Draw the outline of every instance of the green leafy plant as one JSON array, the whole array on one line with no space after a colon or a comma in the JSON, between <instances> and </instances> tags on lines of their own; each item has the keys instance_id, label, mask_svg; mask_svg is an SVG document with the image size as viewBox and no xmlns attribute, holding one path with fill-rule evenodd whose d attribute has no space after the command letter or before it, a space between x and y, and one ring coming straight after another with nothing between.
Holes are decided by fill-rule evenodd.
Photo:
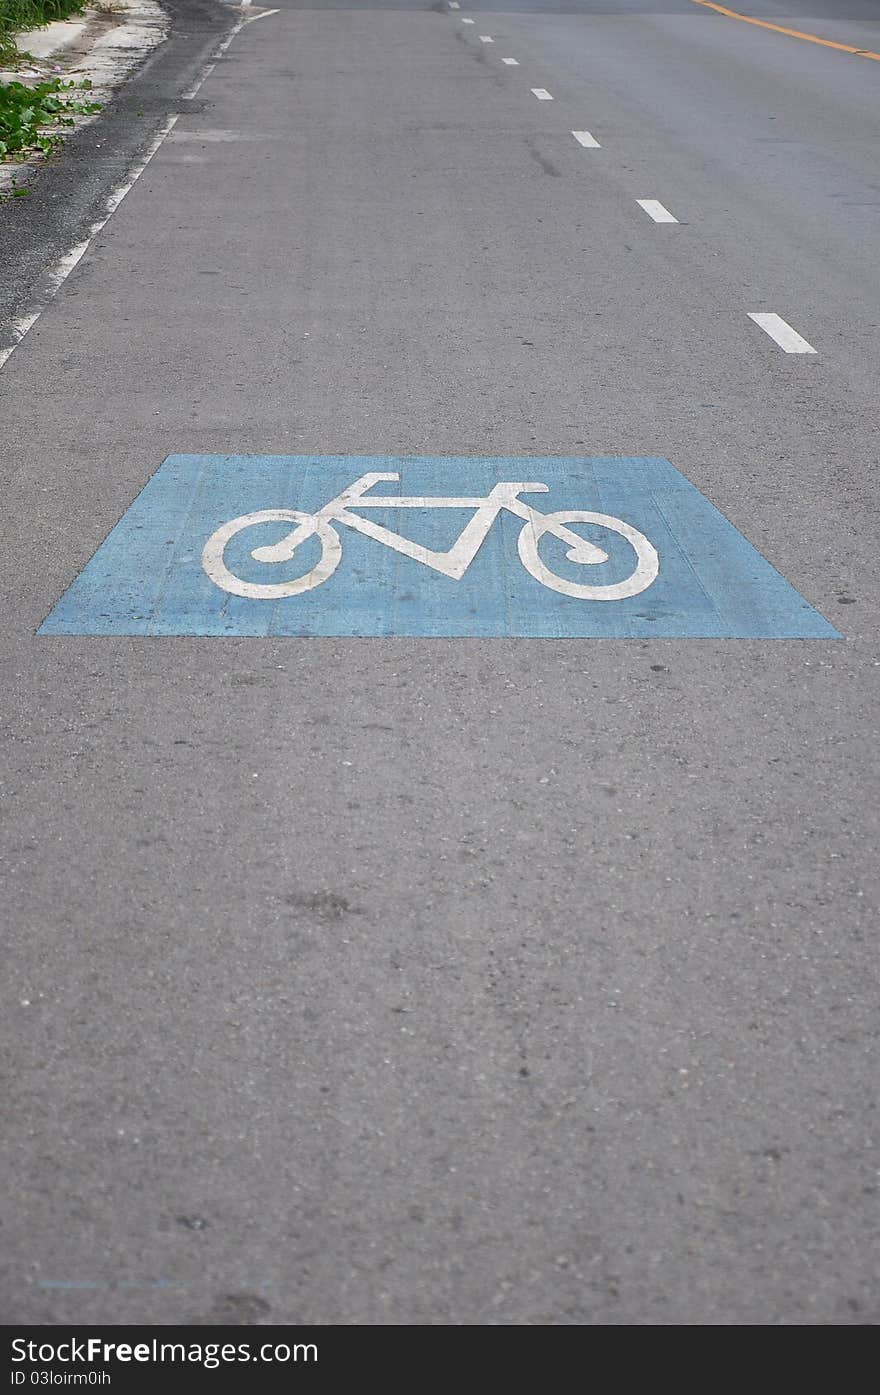
<instances>
[{"instance_id":1,"label":"green leafy plant","mask_svg":"<svg viewBox=\"0 0 880 1395\"><path fill-rule=\"evenodd\" d=\"M47 154L64 134L59 128L74 126L74 116L93 114L101 109L102 104L64 95L72 90L79 92L90 89L92 84L87 80L77 83L54 78L32 86L16 81L0 84L0 158L22 158L30 150L38 149Z\"/></svg>"}]
</instances>

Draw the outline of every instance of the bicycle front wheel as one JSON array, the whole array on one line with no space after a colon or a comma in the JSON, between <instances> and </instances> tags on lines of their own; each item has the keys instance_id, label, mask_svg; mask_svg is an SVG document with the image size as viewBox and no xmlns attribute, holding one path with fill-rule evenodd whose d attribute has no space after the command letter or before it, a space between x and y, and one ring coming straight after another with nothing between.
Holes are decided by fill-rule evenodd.
<instances>
[{"instance_id":1,"label":"bicycle front wheel","mask_svg":"<svg viewBox=\"0 0 880 1395\"><path fill-rule=\"evenodd\" d=\"M619 518L588 511L569 511L543 515L535 513L522 529L518 541L518 552L523 565L536 580L550 589L575 598L603 601L620 600L639 594L652 584L659 572L659 558L655 548L642 533ZM636 567L623 581L602 585L573 582L554 573L545 565L539 554L539 542L545 532L555 532L559 526L577 522L590 523L604 528L623 537L635 551Z\"/></svg>"},{"instance_id":2,"label":"bicycle front wheel","mask_svg":"<svg viewBox=\"0 0 880 1395\"><path fill-rule=\"evenodd\" d=\"M255 512L238 517L224 524L211 535L204 547L201 560L203 568L211 581L220 588L233 595L247 598L274 600L293 596L315 588L331 576L341 560L342 546L339 537L332 527L308 514L290 509L269 509ZM316 535L321 543L321 555L316 565L303 575L283 582L248 582L237 576L227 567L224 556L227 545L241 531L257 525L279 521L290 522L299 525L313 523L314 527L307 536Z\"/></svg>"}]
</instances>

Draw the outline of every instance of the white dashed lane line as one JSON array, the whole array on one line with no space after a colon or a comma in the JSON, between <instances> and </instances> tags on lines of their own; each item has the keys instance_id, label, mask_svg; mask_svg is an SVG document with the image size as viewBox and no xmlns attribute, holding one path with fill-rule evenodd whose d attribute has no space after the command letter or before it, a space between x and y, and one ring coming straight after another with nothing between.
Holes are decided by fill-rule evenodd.
<instances>
[{"instance_id":1,"label":"white dashed lane line","mask_svg":"<svg viewBox=\"0 0 880 1395\"><path fill-rule=\"evenodd\" d=\"M778 314L770 312L747 312L750 318L774 340L786 353L803 354L814 354L818 352L783 319Z\"/></svg>"},{"instance_id":2,"label":"white dashed lane line","mask_svg":"<svg viewBox=\"0 0 880 1395\"><path fill-rule=\"evenodd\" d=\"M788 354L816 354L817 350L775 312L747 312L750 318ZM636 199L637 204L655 223L678 225L679 221L658 199ZM590 131L574 130L570 132L582 147L593 149L602 148ZM544 88L530 88L532 93L539 101L553 101L552 94ZM501 61L505 66L514 67L520 66L518 59L504 56ZM479 35L480 43L494 43L493 36ZM456 10L461 8L457 0L448 0L449 9ZM476 21L469 17L461 17L462 24L473 25Z\"/></svg>"},{"instance_id":3,"label":"white dashed lane line","mask_svg":"<svg viewBox=\"0 0 880 1395\"><path fill-rule=\"evenodd\" d=\"M636 199L637 204L657 223L677 224L679 220L674 217L657 199Z\"/></svg>"}]
</instances>

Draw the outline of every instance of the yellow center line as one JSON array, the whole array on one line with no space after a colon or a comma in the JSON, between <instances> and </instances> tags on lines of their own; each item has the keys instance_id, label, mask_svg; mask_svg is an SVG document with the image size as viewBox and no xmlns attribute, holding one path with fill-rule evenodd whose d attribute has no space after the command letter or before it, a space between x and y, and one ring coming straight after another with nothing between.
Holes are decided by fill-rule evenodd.
<instances>
[{"instance_id":1,"label":"yellow center line","mask_svg":"<svg viewBox=\"0 0 880 1395\"><path fill-rule=\"evenodd\" d=\"M693 0L693 2L712 9L725 16L761 27L789 36L880 62L880 54L822 38L815 35L777 25L761 19L741 14L714 2L714 0Z\"/></svg>"}]
</instances>

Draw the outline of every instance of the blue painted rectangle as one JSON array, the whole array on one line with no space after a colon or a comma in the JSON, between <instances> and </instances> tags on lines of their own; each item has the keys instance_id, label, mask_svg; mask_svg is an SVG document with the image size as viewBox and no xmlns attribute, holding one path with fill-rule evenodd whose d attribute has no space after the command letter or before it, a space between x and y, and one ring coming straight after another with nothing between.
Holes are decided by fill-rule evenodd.
<instances>
[{"instance_id":1,"label":"blue painted rectangle","mask_svg":"<svg viewBox=\"0 0 880 1395\"><path fill-rule=\"evenodd\" d=\"M670 462L657 458L513 458L177 455L167 458L40 627L40 634L316 636L841 638L837 633ZM549 588L524 565L517 546L527 521L502 508L459 580L331 519L324 520L325 554L316 535L303 540L290 562L254 560L253 551L276 543L298 525L292 520L255 522L231 537L221 555L225 572L244 584L263 588L310 573L323 555L342 553L333 573L312 589L281 598L233 595L209 578L201 559L206 542L231 520L260 511L291 510L310 516L368 473L399 474L399 481L375 483L364 497L425 497L426 507L351 506L351 512L439 553L447 553L475 512L475 507L438 508L431 498L488 499L493 488L505 482L543 483L549 490L518 495L519 503L541 515L590 512L612 517L655 550L660 570L638 594L604 601ZM568 538L545 532L536 545L541 565L563 586L625 584L642 555L625 534L589 521L558 524ZM602 563L569 559L572 534L608 554Z\"/></svg>"}]
</instances>

